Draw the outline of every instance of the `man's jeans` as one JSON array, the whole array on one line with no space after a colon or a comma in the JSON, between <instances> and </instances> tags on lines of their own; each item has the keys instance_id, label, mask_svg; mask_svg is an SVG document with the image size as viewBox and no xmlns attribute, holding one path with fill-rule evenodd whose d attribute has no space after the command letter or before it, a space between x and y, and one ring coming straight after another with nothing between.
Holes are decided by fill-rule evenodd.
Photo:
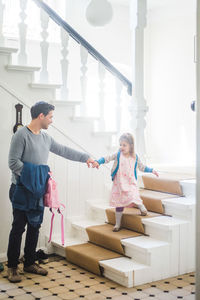
<instances>
[{"instance_id":1,"label":"man's jeans","mask_svg":"<svg viewBox=\"0 0 200 300\"><path fill-rule=\"evenodd\" d=\"M25 242L24 255L24 266L29 266L33 264L35 262L36 248L38 240L40 226L36 227L34 227L28 223L27 217L25 212L21 210L15 209L13 209L13 219L12 228L10 232L8 248L7 254L8 260L8 267L11 268L16 268L19 262L20 253L21 247L22 235L25 230L25 226L27 225L27 229ZM15 185L13 184L12 184L9 191L9 197L11 201L15 189Z\"/></svg>"}]
</instances>

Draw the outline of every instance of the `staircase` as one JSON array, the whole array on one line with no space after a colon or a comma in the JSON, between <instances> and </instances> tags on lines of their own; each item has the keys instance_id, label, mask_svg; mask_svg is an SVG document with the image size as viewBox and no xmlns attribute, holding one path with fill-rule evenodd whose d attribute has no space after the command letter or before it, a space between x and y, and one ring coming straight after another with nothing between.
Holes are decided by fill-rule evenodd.
<instances>
[{"instance_id":1,"label":"staircase","mask_svg":"<svg viewBox=\"0 0 200 300\"><path fill-rule=\"evenodd\" d=\"M194 271L195 267L195 181L192 179L171 179L162 174L158 179L151 176L142 176L144 183L140 183L141 188L140 193L143 200L149 211L148 216L141 217L137 209L131 208L125 209L122 221L122 225L123 229L119 232L112 233L113 224L115 223L114 209L110 208L108 204L105 200L95 202L95 200L87 202L88 208L88 212L87 217L71 218L71 232L66 238L65 247L61 246L58 239L53 240L54 251L62 256L66 256L67 260L96 274L104 276L118 283L127 287L131 287L146 283L163 279ZM155 188L150 191L151 185ZM165 192L161 192L164 186ZM162 206L162 212L159 210Z\"/></svg>"},{"instance_id":2,"label":"staircase","mask_svg":"<svg viewBox=\"0 0 200 300\"><path fill-rule=\"evenodd\" d=\"M46 212L38 246L42 248L49 247L49 251L62 255L72 262L95 273L104 276L125 286L130 287L149 282L194 271L195 261L194 249L195 239L195 180L183 177L172 179L171 173L166 179L164 174L160 179L139 177L139 183L141 196L150 213L147 217L141 217L136 209L125 209L122 223L123 230L117 233L112 233L112 227L115 221L113 209L109 208L108 199L110 189L109 170L106 166L99 170L87 170L81 165L70 162L50 155L50 165L59 184L60 196L67 207L65 213L65 243L64 248L60 242L60 220L55 220L54 234L51 245L47 245L47 240L49 229L50 215ZM1 108L1 120L4 125L2 151L4 159L2 161L3 169L7 169L7 157L8 147L12 134L12 127L15 122L15 104L19 102L24 105L23 114L23 124L29 123L29 109L32 104L41 99L52 103L56 106L55 117L55 125L50 129L50 133L58 142L63 143L76 149L88 152L94 157L98 157L112 149L112 138L122 129L121 125L113 131L106 131L104 119L104 104L102 100L99 118L89 117L85 112L85 82L87 70L85 60L87 55L82 48L81 61L82 98L68 97L66 82L67 74L63 71L67 64L66 53L69 49L66 45L67 37L62 35L63 60L61 64L62 68L62 79L60 84L48 82L46 61L47 53L46 37L47 33L46 20L43 15L42 24L43 31L41 47L42 59L41 67L26 64L22 57L27 55L23 51L25 36L21 37L18 46L9 45L5 38L0 48L0 94L2 99ZM116 104L119 109L123 82L130 93L131 89L128 81L119 76L116 98ZM103 62L100 61L99 77L100 83L99 99L104 99L105 93L104 88L105 72ZM1 176L3 190L2 194L6 198L10 178L7 174ZM14 57L19 54L21 63L16 63ZM8 215L3 216L2 222L7 224ZM21 6L21 15L24 16L25 6ZM66 24L60 21L61 32ZM6 208L0 206L1 210L7 212ZM43 1L36 0L38 6ZM21 27L25 27L23 17ZM81 114L77 115L77 105ZM3 238L2 243L6 245L6 239ZM5 257L5 253L0 253L0 257ZM120 124L120 117L116 123ZM47 8L43 2L43 8ZM34 80L40 76L40 80ZM119 116L119 111L115 114ZM98 121L98 126L94 125Z\"/></svg>"}]
</instances>

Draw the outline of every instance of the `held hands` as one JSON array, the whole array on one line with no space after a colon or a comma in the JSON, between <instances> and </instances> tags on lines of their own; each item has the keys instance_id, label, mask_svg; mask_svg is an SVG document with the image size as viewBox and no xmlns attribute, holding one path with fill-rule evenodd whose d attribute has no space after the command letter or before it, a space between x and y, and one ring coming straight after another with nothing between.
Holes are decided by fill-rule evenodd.
<instances>
[{"instance_id":1,"label":"held hands","mask_svg":"<svg viewBox=\"0 0 200 300\"><path fill-rule=\"evenodd\" d=\"M92 164L92 167L95 161L93 160L95 159L89 158L88 159L86 162L89 169L90 168L90 164Z\"/></svg>"},{"instance_id":2,"label":"held hands","mask_svg":"<svg viewBox=\"0 0 200 300\"><path fill-rule=\"evenodd\" d=\"M152 172L155 176L159 177L159 175L157 171L153 170Z\"/></svg>"},{"instance_id":3,"label":"held hands","mask_svg":"<svg viewBox=\"0 0 200 300\"><path fill-rule=\"evenodd\" d=\"M95 160L92 167L95 168L99 169L99 163L96 161Z\"/></svg>"},{"instance_id":4,"label":"held hands","mask_svg":"<svg viewBox=\"0 0 200 300\"><path fill-rule=\"evenodd\" d=\"M89 158L86 162L89 169L92 164L92 168L97 168L98 170L99 166L99 163L93 159L91 158Z\"/></svg>"}]
</instances>

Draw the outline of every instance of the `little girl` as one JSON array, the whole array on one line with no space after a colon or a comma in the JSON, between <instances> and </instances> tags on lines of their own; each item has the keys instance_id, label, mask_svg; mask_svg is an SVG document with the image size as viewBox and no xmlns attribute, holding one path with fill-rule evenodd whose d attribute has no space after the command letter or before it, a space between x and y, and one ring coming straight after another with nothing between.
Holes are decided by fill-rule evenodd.
<instances>
[{"instance_id":1,"label":"little girl","mask_svg":"<svg viewBox=\"0 0 200 300\"><path fill-rule=\"evenodd\" d=\"M113 182L110 203L111 206L116 208L115 214L116 216L116 224L113 230L115 232L120 230L122 214L125 207L131 207L135 206L139 208L140 211L143 216L147 215L147 211L140 197L139 192L137 185L137 166L141 172L147 172L152 173L158 177L158 173L154 170L142 164L134 149L134 140L133 136L129 133L125 133L119 138L120 147L119 151L111 156L103 157L93 163L93 167L99 168L99 165L110 162L111 160L115 160L111 171L111 175Z\"/></svg>"}]
</instances>

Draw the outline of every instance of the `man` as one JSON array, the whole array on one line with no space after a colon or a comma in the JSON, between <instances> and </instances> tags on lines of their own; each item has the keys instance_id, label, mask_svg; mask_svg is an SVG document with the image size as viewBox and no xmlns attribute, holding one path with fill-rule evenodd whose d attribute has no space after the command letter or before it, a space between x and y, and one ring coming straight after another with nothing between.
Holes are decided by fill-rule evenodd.
<instances>
[{"instance_id":1,"label":"man","mask_svg":"<svg viewBox=\"0 0 200 300\"><path fill-rule=\"evenodd\" d=\"M13 219L12 228L10 233L7 253L8 259L8 280L11 282L20 282L21 278L18 271L18 262L20 254L22 235L25 230L25 226L27 225L27 229L24 252L24 271L27 272L43 275L47 275L47 271L35 263L35 255L39 232L40 225L33 226L30 220L30 216L27 211L20 207L20 209L14 206L13 197L18 187L21 173L26 164L30 163L37 167L38 166L46 167L49 151L70 160L82 162L86 162L89 168L94 161L89 155L77 151L63 145L57 143L54 139L41 129L47 129L52 122L53 116L54 106L43 101L37 103L31 107L31 114L32 120L29 125L26 126L19 129L14 135L11 142L9 154L9 167L12 172L12 182L9 193L10 200L12 201L13 211ZM38 218L42 223L43 215L43 211L38 211ZM30 202L30 199L25 199L25 202Z\"/></svg>"}]
</instances>

